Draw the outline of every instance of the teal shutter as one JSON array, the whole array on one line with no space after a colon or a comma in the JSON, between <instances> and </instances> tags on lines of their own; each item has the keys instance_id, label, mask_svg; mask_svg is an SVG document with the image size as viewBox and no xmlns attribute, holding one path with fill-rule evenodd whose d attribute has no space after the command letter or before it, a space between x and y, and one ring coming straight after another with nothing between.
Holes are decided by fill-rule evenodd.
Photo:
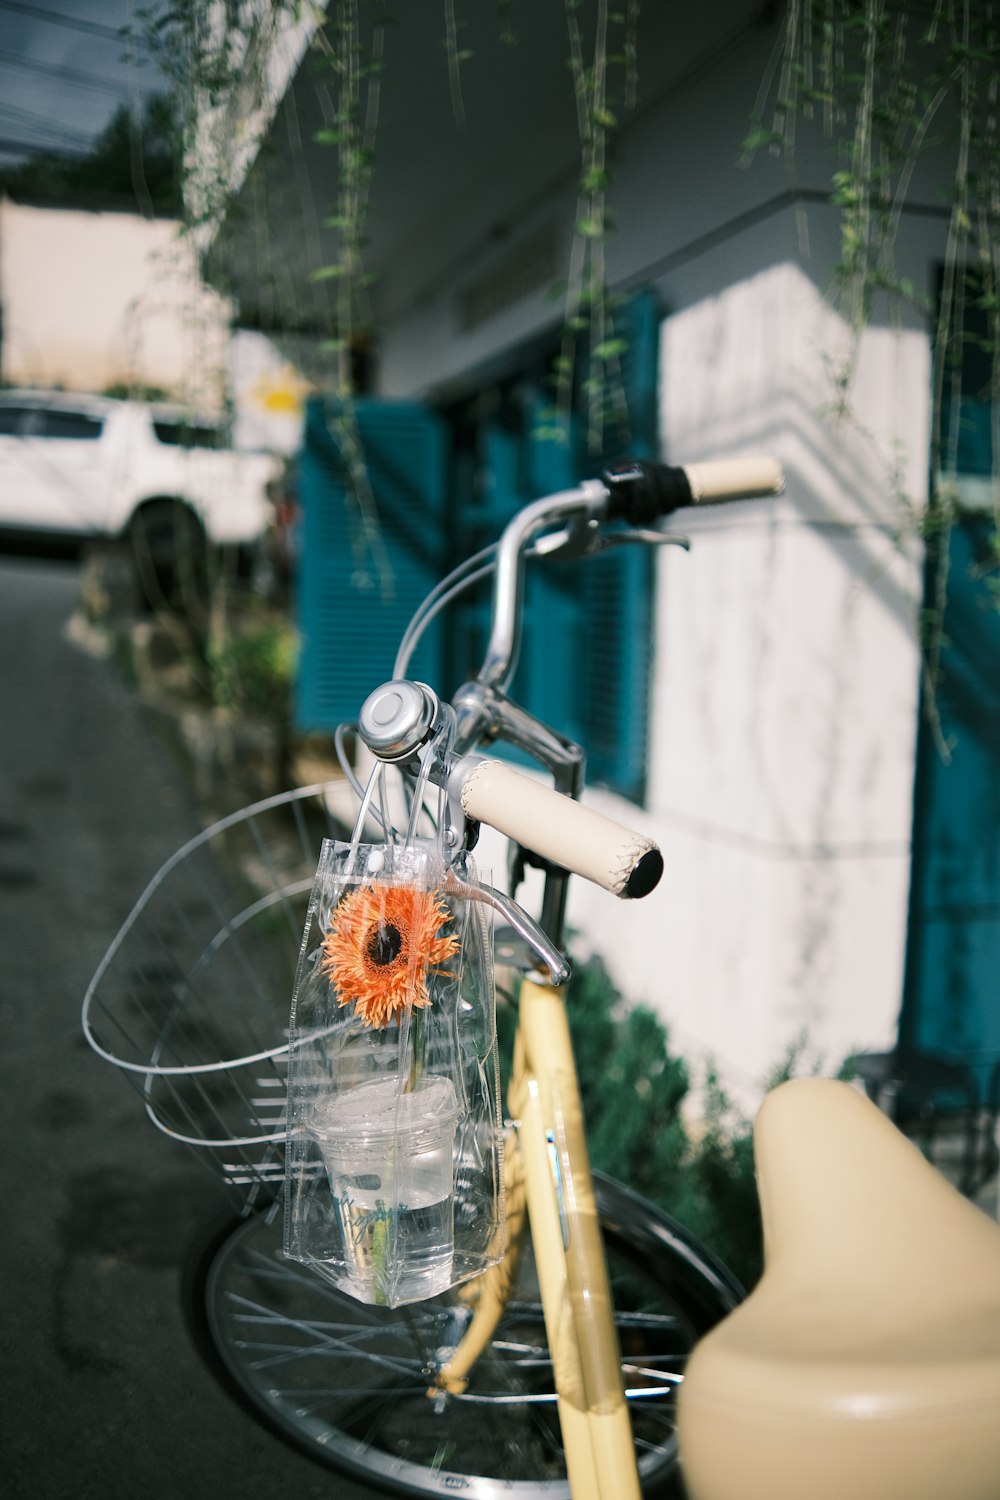
<instances>
[{"instance_id":1,"label":"teal shutter","mask_svg":"<svg viewBox=\"0 0 1000 1500\"><path fill-rule=\"evenodd\" d=\"M649 547L631 544L590 563L583 575L581 634L586 661L582 709L591 778L640 803L645 795L654 617L653 601L654 559ZM627 425L613 435L599 461L577 458L580 479L621 457L654 459L658 452L658 349L660 316L657 300L650 290L636 293L616 314L616 331L628 344L621 366L628 416Z\"/></svg>"},{"instance_id":2,"label":"teal shutter","mask_svg":"<svg viewBox=\"0 0 1000 1500\"><path fill-rule=\"evenodd\" d=\"M582 606L590 564L529 564L525 592L525 620L521 662L515 682L515 696L533 712L573 740L589 748L589 735L584 713L584 691L588 668L581 636ZM549 404L537 395L525 407L526 426L522 443L522 468L530 499L572 488L578 481L572 450L567 444L536 435L546 427L545 407Z\"/></svg>"},{"instance_id":3,"label":"teal shutter","mask_svg":"<svg viewBox=\"0 0 1000 1500\"><path fill-rule=\"evenodd\" d=\"M584 563L527 563L522 656L512 687L512 696L542 720L587 748L589 778L641 802L645 784L653 604L653 561L647 547L629 546ZM613 433L603 454L582 451L580 417L573 417L568 443L553 437L547 379L554 349L538 350L519 368L449 412L456 439L456 470L461 488L456 513L455 545L459 558L495 540L516 510L532 500L598 475L606 464L621 456L654 457L657 451L658 304L650 291L630 298L616 313L616 330L627 343L622 374L628 408L628 423ZM488 591L461 602L449 644L458 680L475 670L483 659L488 621Z\"/></svg>"},{"instance_id":4,"label":"teal shutter","mask_svg":"<svg viewBox=\"0 0 1000 1500\"><path fill-rule=\"evenodd\" d=\"M945 764L926 714L922 714L918 738L914 810L914 841L901 1036L904 1045L957 1058L973 1068L982 1087L1000 1060L1000 647L1000 615L991 586L996 562L994 518L985 513L964 515L929 547L927 593L934 591L941 547L948 547L948 588L943 620L941 673L935 696L940 732L952 744L950 762Z\"/></svg>"},{"instance_id":5,"label":"teal shutter","mask_svg":"<svg viewBox=\"0 0 1000 1500\"><path fill-rule=\"evenodd\" d=\"M399 641L416 607L446 571L446 429L433 413L412 404L359 402L357 417L390 577L384 588L373 565L358 555L342 459L325 401L313 397L307 405L299 481L302 516L296 604L301 646L295 698L295 721L300 732L329 731L343 721L353 721L368 692L391 676ZM410 666L410 675L440 687L442 675L442 631L438 622L431 626Z\"/></svg>"},{"instance_id":6,"label":"teal shutter","mask_svg":"<svg viewBox=\"0 0 1000 1500\"><path fill-rule=\"evenodd\" d=\"M587 581L583 632L585 663L583 709L590 778L641 804L644 799L647 768L650 687L653 644L653 561L648 548L636 546L591 562Z\"/></svg>"},{"instance_id":7,"label":"teal shutter","mask_svg":"<svg viewBox=\"0 0 1000 1500\"><path fill-rule=\"evenodd\" d=\"M640 803L645 795L653 618L653 559L647 546L627 545L589 562L536 568L527 592L529 611L537 625L526 633L522 679L525 704L588 749L588 778ZM604 467L621 457L654 458L658 448L658 367L659 307L654 292L646 289L631 296L615 313L615 333L626 345L620 368L628 419L608 433L602 453L589 453L582 442L583 415L573 417L569 445L536 434L546 426L538 410L528 432L526 468L532 497L559 490L599 474Z\"/></svg>"},{"instance_id":8,"label":"teal shutter","mask_svg":"<svg viewBox=\"0 0 1000 1500\"><path fill-rule=\"evenodd\" d=\"M921 711L917 740L911 881L900 1041L903 1045L948 1056L971 1067L982 1089L1000 1066L1000 719L1000 616L995 589L997 528L992 509L961 509L948 526L931 533L927 550L925 600L936 603L943 564L947 579L943 616L939 621L941 653L933 706L938 722L933 728L927 712ZM964 287L963 323L957 363L946 365L943 391L941 464L957 485L960 500L976 497L993 470L991 379L992 346L982 280L972 274ZM938 748L941 738L951 746L947 764ZM992 1085L1000 1089L1000 1070Z\"/></svg>"}]
</instances>

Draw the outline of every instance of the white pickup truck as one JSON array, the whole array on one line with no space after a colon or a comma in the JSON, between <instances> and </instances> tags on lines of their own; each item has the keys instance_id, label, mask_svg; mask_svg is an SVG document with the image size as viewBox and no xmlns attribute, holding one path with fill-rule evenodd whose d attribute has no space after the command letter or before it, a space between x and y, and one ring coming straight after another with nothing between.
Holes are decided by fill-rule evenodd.
<instances>
[{"instance_id":1,"label":"white pickup truck","mask_svg":"<svg viewBox=\"0 0 1000 1500\"><path fill-rule=\"evenodd\" d=\"M41 540L123 539L130 543L141 569L154 570L161 583L180 558L200 560L208 547L255 544L265 533L272 513L267 484L277 476L278 462L268 454L237 451L227 444L224 428L169 406L49 391L0 390L0 531Z\"/></svg>"}]
</instances>

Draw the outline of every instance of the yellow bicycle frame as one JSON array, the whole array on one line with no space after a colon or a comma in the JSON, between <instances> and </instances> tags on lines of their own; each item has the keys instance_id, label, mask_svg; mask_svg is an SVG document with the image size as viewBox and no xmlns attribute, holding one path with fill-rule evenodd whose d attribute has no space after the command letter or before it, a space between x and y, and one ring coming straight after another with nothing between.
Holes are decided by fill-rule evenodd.
<instances>
[{"instance_id":1,"label":"yellow bicycle frame","mask_svg":"<svg viewBox=\"0 0 1000 1500\"><path fill-rule=\"evenodd\" d=\"M520 1126L506 1156L508 1252L503 1262L476 1282L476 1310L464 1337L438 1376L438 1387L455 1393L464 1389L470 1369L497 1327L513 1283L526 1204L554 1376L572 1500L641 1500L630 1421L622 1381L620 1353L587 1148L577 1078L565 1006L565 990L525 978L520 989L519 1020L508 1103Z\"/></svg>"}]
</instances>

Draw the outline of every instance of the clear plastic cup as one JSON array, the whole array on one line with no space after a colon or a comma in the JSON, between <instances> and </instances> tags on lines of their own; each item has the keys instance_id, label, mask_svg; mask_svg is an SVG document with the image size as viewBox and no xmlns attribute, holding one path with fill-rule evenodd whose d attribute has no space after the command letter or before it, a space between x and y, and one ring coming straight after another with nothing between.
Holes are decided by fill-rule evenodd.
<instances>
[{"instance_id":1,"label":"clear plastic cup","mask_svg":"<svg viewBox=\"0 0 1000 1500\"><path fill-rule=\"evenodd\" d=\"M364 1083L338 1096L315 1112L308 1128L323 1154L343 1243L343 1288L360 1301L395 1306L432 1297L451 1285L454 1244L454 1143L458 1111L454 1086L449 1078L429 1075L410 1092L401 1091L397 1078Z\"/></svg>"}]
</instances>

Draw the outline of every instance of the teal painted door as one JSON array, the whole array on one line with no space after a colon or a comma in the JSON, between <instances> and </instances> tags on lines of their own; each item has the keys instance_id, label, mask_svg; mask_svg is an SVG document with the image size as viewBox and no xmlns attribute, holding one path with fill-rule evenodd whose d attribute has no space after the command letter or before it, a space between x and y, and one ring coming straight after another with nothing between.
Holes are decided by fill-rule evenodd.
<instances>
[{"instance_id":1,"label":"teal painted door","mask_svg":"<svg viewBox=\"0 0 1000 1500\"><path fill-rule=\"evenodd\" d=\"M299 731L330 731L342 722L353 722L367 694L392 675L397 647L414 610L447 570L447 434L436 414L410 403L359 402L358 424L377 513L378 546L388 568L381 577L376 559L359 544L358 516L346 485L338 426L321 398L309 401L298 470L302 515L297 577L297 615L301 644L295 696L295 720ZM410 666L410 675L441 686L442 624L432 623Z\"/></svg>"},{"instance_id":2,"label":"teal painted door","mask_svg":"<svg viewBox=\"0 0 1000 1500\"><path fill-rule=\"evenodd\" d=\"M1000 1056L1000 599L996 593L997 563L995 522L989 514L964 515L939 545L947 547L948 582L943 627L942 676L935 696L942 734L951 746L950 764L943 759L925 712L922 716L918 739L915 793L913 868L901 1040L906 1045L951 1056L972 1066L982 1087ZM928 588L932 586L936 561L932 547Z\"/></svg>"}]
</instances>

